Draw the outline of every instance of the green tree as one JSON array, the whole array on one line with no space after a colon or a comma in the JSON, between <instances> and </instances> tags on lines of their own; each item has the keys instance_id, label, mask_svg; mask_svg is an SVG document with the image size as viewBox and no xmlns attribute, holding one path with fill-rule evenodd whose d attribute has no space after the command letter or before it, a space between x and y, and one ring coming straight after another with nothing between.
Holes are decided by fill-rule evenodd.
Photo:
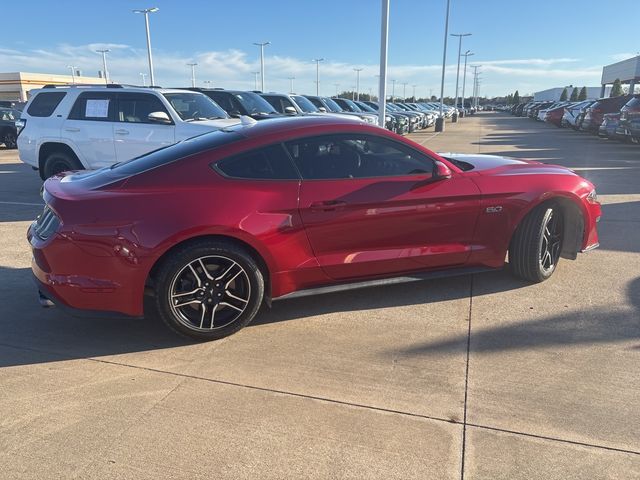
<instances>
[{"instance_id":1,"label":"green tree","mask_svg":"<svg viewBox=\"0 0 640 480\"><path fill-rule=\"evenodd\" d=\"M578 96L578 101L582 101L587 100L587 91L585 86L583 86Z\"/></svg>"},{"instance_id":2,"label":"green tree","mask_svg":"<svg viewBox=\"0 0 640 480\"><path fill-rule=\"evenodd\" d=\"M570 101L572 102L576 102L577 101L579 96L579 92L577 87L574 87L570 97Z\"/></svg>"},{"instance_id":3,"label":"green tree","mask_svg":"<svg viewBox=\"0 0 640 480\"><path fill-rule=\"evenodd\" d=\"M568 91L566 87L565 87L560 97L560 101L566 101L568 97Z\"/></svg>"},{"instance_id":4,"label":"green tree","mask_svg":"<svg viewBox=\"0 0 640 480\"><path fill-rule=\"evenodd\" d=\"M613 84L610 94L610 97L617 97L623 95L622 85L621 84L620 79L616 79Z\"/></svg>"},{"instance_id":5,"label":"green tree","mask_svg":"<svg viewBox=\"0 0 640 480\"><path fill-rule=\"evenodd\" d=\"M517 89L513 95L513 103L515 104L519 104L520 102L520 96L518 91Z\"/></svg>"}]
</instances>

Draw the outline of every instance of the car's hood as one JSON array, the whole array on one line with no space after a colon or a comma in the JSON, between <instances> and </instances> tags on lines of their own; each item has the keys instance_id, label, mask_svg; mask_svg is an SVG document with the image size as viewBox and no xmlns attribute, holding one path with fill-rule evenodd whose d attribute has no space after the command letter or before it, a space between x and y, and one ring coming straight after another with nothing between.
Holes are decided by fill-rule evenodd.
<instances>
[{"instance_id":1,"label":"car's hood","mask_svg":"<svg viewBox=\"0 0 640 480\"><path fill-rule=\"evenodd\" d=\"M202 131L209 131L213 129L217 129L226 127L240 123L240 120L236 118L227 118L223 119L217 119L201 120L190 122L185 122L185 124L192 128L195 126L200 126L205 127Z\"/></svg>"},{"instance_id":2,"label":"car's hood","mask_svg":"<svg viewBox=\"0 0 640 480\"><path fill-rule=\"evenodd\" d=\"M535 161L495 155L470 154L448 153L439 153L439 155L446 159L451 159L468 164L473 168L467 167L467 171L477 172L481 174L500 175L552 174L577 175L571 170L562 166L546 164Z\"/></svg>"}]
</instances>

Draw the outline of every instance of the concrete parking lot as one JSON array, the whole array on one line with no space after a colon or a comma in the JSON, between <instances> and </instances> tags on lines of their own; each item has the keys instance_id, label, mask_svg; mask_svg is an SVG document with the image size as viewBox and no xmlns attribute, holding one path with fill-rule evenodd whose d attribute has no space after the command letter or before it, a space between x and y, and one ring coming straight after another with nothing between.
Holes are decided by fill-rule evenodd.
<instances>
[{"instance_id":1,"label":"concrete parking lot","mask_svg":"<svg viewBox=\"0 0 640 480\"><path fill-rule=\"evenodd\" d=\"M127 321L76 319L54 309L40 309L30 277L30 254L24 233L41 208L39 176L18 161L16 151L0 150L0 478L163 479L319 478L476 479L640 479L640 147L611 142L500 113L486 112L448 125L445 134L419 133L411 138L437 151L499 153L567 165L595 183L604 206L600 228L601 248L574 261L562 261L550 282L530 286L502 272L384 287L277 302L253 324L225 340L198 345L176 337L155 320Z\"/></svg>"}]
</instances>

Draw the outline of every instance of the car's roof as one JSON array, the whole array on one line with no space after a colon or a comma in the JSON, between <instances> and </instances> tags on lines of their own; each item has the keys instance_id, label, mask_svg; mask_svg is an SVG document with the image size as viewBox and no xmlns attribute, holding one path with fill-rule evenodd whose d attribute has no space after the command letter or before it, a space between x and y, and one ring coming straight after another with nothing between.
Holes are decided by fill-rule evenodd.
<instances>
[{"instance_id":1,"label":"car's roof","mask_svg":"<svg viewBox=\"0 0 640 480\"><path fill-rule=\"evenodd\" d=\"M363 121L354 121L353 117L343 119L335 116L298 116L294 117L284 116L248 124L243 122L239 124L226 127L222 130L226 132L236 132L247 138L254 138L285 135L296 130L305 130L311 133L315 130L329 132L333 127L337 130L341 130L348 126L351 130L355 129L364 131L379 128L368 125Z\"/></svg>"}]
</instances>

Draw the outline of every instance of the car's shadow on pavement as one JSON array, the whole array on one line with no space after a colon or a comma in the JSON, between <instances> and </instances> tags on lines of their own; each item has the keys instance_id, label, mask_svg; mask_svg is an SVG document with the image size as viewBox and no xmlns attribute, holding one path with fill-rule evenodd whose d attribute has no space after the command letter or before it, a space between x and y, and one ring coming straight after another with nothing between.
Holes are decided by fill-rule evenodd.
<instances>
[{"instance_id":1,"label":"car's shadow on pavement","mask_svg":"<svg viewBox=\"0 0 640 480\"><path fill-rule=\"evenodd\" d=\"M471 349L477 353L488 353L502 351L560 347L640 340L640 276L628 283L626 292L631 308L622 306L610 309L600 308L584 309L545 317L534 321L520 322L487 328L480 328L473 331ZM394 353L407 356L436 355L459 352L460 342L465 340L466 336L457 336L446 340L426 343L414 346L403 351ZM630 347L634 349L640 349L640 344Z\"/></svg>"},{"instance_id":2,"label":"car's shadow on pavement","mask_svg":"<svg viewBox=\"0 0 640 480\"><path fill-rule=\"evenodd\" d=\"M178 347L193 344L190 340L176 335L165 327L159 319L147 318L142 320L120 319L76 318L54 308L44 309L38 305L37 291L31 277L31 271L27 268L15 269L0 266L0 367L57 361L79 358L95 357ZM430 304L469 297L471 276L467 275L459 277L415 282L278 301L274 302L272 309L264 308L250 326L289 321L338 312L360 311L421 304ZM482 276L487 293L522 288L528 285L498 270Z\"/></svg>"}]
</instances>

